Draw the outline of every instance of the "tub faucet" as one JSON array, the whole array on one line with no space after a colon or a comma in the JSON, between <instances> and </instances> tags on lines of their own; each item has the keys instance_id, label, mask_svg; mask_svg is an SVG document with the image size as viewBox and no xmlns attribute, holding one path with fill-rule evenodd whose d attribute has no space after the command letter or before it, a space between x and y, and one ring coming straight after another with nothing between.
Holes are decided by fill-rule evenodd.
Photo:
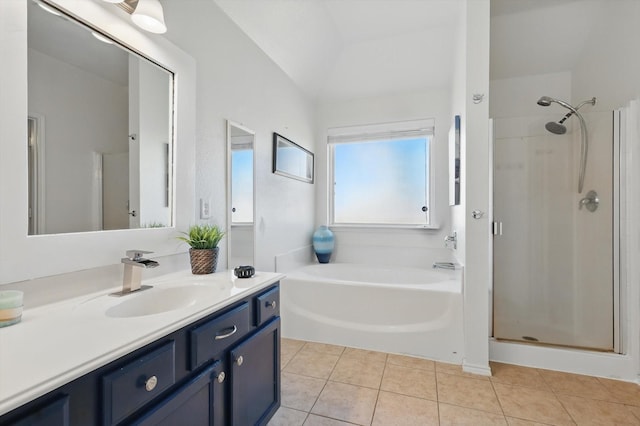
<instances>
[{"instance_id":1,"label":"tub faucet","mask_svg":"<svg viewBox=\"0 0 640 426\"><path fill-rule=\"evenodd\" d=\"M455 270L456 266L456 264L452 262L434 262L432 266L435 269L442 269Z\"/></svg>"},{"instance_id":2,"label":"tub faucet","mask_svg":"<svg viewBox=\"0 0 640 426\"><path fill-rule=\"evenodd\" d=\"M110 294L113 296L122 296L134 292L151 288L151 286L142 286L141 283L142 270L148 268L154 268L160 265L158 262L153 260L147 259L142 257L143 255L152 253L151 251L137 250L126 250L126 257L121 259L121 261L124 265L123 286L121 291Z\"/></svg>"}]
</instances>

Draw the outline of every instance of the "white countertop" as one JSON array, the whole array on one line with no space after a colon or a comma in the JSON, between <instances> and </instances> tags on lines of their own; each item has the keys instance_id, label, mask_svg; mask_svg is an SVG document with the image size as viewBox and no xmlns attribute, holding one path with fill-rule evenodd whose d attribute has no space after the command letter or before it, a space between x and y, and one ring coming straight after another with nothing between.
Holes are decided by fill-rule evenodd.
<instances>
[{"instance_id":1,"label":"white countertop","mask_svg":"<svg viewBox=\"0 0 640 426\"><path fill-rule=\"evenodd\" d=\"M154 291L154 289L121 297L112 297L107 295L122 288L115 288L31 309L25 308L21 323L0 329L0 416L77 378L177 330L283 278L283 274L258 272L250 279L237 279L230 270L208 275L192 275L190 271L183 271L143 281L143 284L153 285L155 289L164 289L184 284L212 287L216 289L208 296L199 298L192 305L161 313L135 317L123 318L108 317L105 313L110 307Z\"/></svg>"}]
</instances>

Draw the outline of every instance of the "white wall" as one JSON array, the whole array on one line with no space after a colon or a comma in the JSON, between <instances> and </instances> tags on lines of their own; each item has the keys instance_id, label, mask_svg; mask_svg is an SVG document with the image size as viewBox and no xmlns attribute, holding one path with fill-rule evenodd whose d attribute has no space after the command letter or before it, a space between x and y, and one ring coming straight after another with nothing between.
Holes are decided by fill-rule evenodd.
<instances>
[{"instance_id":1,"label":"white wall","mask_svg":"<svg viewBox=\"0 0 640 426\"><path fill-rule=\"evenodd\" d=\"M40 114L45 118L45 158L46 196L45 233L92 231L95 221L92 215L93 152L124 152L128 151L127 140L127 87L119 85L32 49L29 49L29 112Z\"/></svg>"},{"instance_id":2,"label":"white wall","mask_svg":"<svg viewBox=\"0 0 640 426\"><path fill-rule=\"evenodd\" d=\"M640 27L638 23L640 16L640 3L636 0L618 0L614 2L601 1L602 12L595 23L596 27L593 31L572 71L573 77L572 91L573 95L572 102L577 103L594 96L598 98L595 110L610 110L624 106L631 100L640 96L640 56L638 52L638 40L640 40Z\"/></svg>"},{"instance_id":3,"label":"white wall","mask_svg":"<svg viewBox=\"0 0 640 426\"><path fill-rule=\"evenodd\" d=\"M258 270L274 271L276 255L310 244L314 222L314 185L272 174L272 133L276 132L313 151L314 129L314 106L280 69L212 2L188 0L178 2L164 1L165 18L169 29L166 36L195 58L198 66L196 132L196 201L203 198L212 200L211 221L225 227L227 210L225 198L226 176L226 128L225 119L229 119L255 131L256 193L256 252L255 265ZM226 264L226 239L221 244L221 266Z\"/></svg>"},{"instance_id":4,"label":"white wall","mask_svg":"<svg viewBox=\"0 0 640 426\"><path fill-rule=\"evenodd\" d=\"M430 118L435 118L435 133L431 149L433 173L435 184L433 219L438 228L433 230L417 229L363 229L344 227L336 227L332 228L336 236L336 247L333 260L339 262L371 262L420 267L429 267L433 261L450 261L450 251L444 248L444 236L449 233L448 197L448 133L452 123L452 117L450 113L450 98L448 89L435 89L430 91L337 103L326 103L319 105L317 117L318 126L316 150L317 220L316 225L328 224L327 149L327 129L346 126L385 123Z\"/></svg>"},{"instance_id":5,"label":"white wall","mask_svg":"<svg viewBox=\"0 0 640 426\"><path fill-rule=\"evenodd\" d=\"M463 141L466 174L462 185L466 186L464 211L465 219L464 302L464 334L465 344L463 366L464 371L490 376L488 342L489 334L491 270L490 263L490 208L489 203L490 195L489 166L490 162L489 127L489 53L490 19L489 0L474 0L466 3L466 74L465 106L463 127L466 131ZM484 214L478 219L471 218L472 210L478 210ZM483 101L476 103L473 99L473 95L483 95Z\"/></svg>"}]
</instances>

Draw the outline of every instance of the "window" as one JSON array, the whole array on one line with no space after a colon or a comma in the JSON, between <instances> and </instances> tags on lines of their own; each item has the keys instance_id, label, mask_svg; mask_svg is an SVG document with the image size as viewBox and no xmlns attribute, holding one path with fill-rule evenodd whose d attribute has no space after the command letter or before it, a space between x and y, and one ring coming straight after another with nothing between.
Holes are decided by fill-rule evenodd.
<instances>
[{"instance_id":1,"label":"window","mask_svg":"<svg viewBox=\"0 0 640 426\"><path fill-rule=\"evenodd\" d=\"M330 177L332 181L331 214L331 224L336 225L368 225L426 227L431 226L430 203L430 146L433 133L433 122L429 120L367 126L352 128L330 129L329 134L330 168Z\"/></svg>"}]
</instances>

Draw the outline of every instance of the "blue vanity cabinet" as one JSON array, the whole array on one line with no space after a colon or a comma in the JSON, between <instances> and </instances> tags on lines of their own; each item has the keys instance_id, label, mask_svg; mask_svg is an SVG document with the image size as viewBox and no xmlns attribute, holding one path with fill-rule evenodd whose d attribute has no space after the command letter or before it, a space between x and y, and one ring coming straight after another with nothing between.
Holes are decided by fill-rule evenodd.
<instances>
[{"instance_id":1,"label":"blue vanity cabinet","mask_svg":"<svg viewBox=\"0 0 640 426\"><path fill-rule=\"evenodd\" d=\"M220 371L220 362L218 361L204 368L201 372L196 374L184 384L157 403L150 409L128 424L132 426L172 426L177 425L204 426L215 425L214 415L217 410L214 404L214 396L219 389L215 385L220 377L224 380L224 375Z\"/></svg>"},{"instance_id":2,"label":"blue vanity cabinet","mask_svg":"<svg viewBox=\"0 0 640 426\"><path fill-rule=\"evenodd\" d=\"M36 409L31 413L11 424L15 426L69 426L69 396L64 394L56 397L51 401ZM2 418L0 418L0 424L2 424Z\"/></svg>"},{"instance_id":3,"label":"blue vanity cabinet","mask_svg":"<svg viewBox=\"0 0 640 426\"><path fill-rule=\"evenodd\" d=\"M236 426L265 425L280 406L280 321L277 295L280 284L275 283L128 354L1 416L0 426L111 426L134 425Z\"/></svg>"},{"instance_id":4,"label":"blue vanity cabinet","mask_svg":"<svg viewBox=\"0 0 640 426\"><path fill-rule=\"evenodd\" d=\"M276 317L267 324L258 332L233 348L229 353L231 364L230 379L231 395L230 399L231 413L231 425L265 425L280 406L280 392L281 388L280 371L280 317Z\"/></svg>"}]
</instances>

